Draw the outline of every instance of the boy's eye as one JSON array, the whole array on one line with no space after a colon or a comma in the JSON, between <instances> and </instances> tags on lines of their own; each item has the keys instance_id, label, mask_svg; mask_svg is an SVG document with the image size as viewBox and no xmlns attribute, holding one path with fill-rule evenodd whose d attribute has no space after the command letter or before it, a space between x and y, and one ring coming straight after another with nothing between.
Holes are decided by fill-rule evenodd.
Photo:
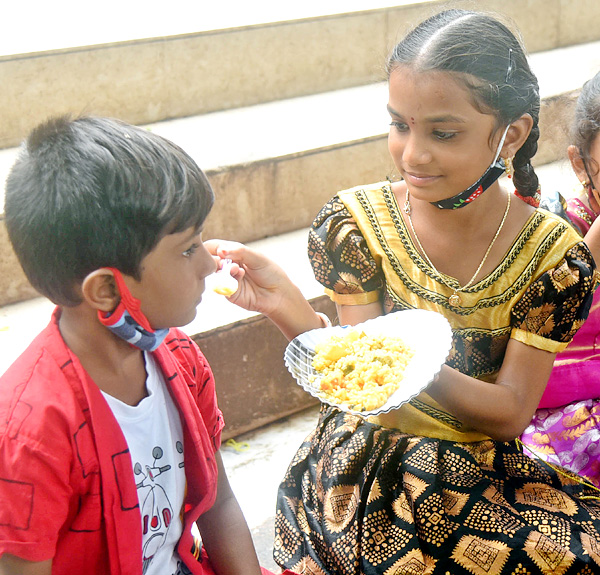
<instances>
[{"instance_id":1,"label":"boy's eye","mask_svg":"<svg viewBox=\"0 0 600 575\"><path fill-rule=\"evenodd\" d=\"M448 132L435 130L433 133L434 135L438 140L445 141L449 140L456 136L456 132Z\"/></svg>"},{"instance_id":2,"label":"boy's eye","mask_svg":"<svg viewBox=\"0 0 600 575\"><path fill-rule=\"evenodd\" d=\"M188 249L183 252L183 256L186 257L191 257L196 251L199 247L199 244L195 243L188 248Z\"/></svg>"},{"instance_id":3,"label":"boy's eye","mask_svg":"<svg viewBox=\"0 0 600 575\"><path fill-rule=\"evenodd\" d=\"M390 126L394 127L397 131L401 132L405 132L408 128L407 124L403 122L397 121L391 121Z\"/></svg>"}]
</instances>

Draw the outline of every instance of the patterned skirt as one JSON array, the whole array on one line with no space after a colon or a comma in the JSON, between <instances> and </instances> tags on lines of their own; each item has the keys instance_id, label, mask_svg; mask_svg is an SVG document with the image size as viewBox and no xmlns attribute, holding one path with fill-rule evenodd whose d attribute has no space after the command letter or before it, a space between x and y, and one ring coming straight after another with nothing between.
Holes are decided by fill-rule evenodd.
<instances>
[{"instance_id":1,"label":"patterned skirt","mask_svg":"<svg viewBox=\"0 0 600 575\"><path fill-rule=\"evenodd\" d=\"M319 575L409 575L426 574L455 575L589 575L600 572L600 502L598 494L568 476L524 455L514 443L500 443L491 440L467 444L415 436L369 423L362 419L324 406L316 429L303 443L289 467L278 493L274 556L279 565L299 573Z\"/></svg>"}]
</instances>

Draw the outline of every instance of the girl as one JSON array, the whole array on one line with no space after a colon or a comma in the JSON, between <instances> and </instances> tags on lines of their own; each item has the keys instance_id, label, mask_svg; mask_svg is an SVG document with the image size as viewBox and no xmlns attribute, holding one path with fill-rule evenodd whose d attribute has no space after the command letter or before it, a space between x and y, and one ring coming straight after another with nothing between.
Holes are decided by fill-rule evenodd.
<instances>
[{"instance_id":1,"label":"girl","mask_svg":"<svg viewBox=\"0 0 600 575\"><path fill-rule=\"evenodd\" d=\"M599 375L600 356L597 347L600 336L600 292L596 292L589 317L566 350L557 356L552 373L541 401L540 407L522 437L526 452L580 475L600 487L600 457L598 421L600 414L600 381ZM582 184L582 190L579 196L568 200L564 216L580 231L596 260L600 260L600 220L596 219L600 211L600 203L598 175L600 164L600 72L585 84L578 99L572 131L572 144L568 149L568 155L575 173ZM559 201L549 202L548 208L560 208L566 203Z\"/></svg>"},{"instance_id":2,"label":"girl","mask_svg":"<svg viewBox=\"0 0 600 575\"><path fill-rule=\"evenodd\" d=\"M528 425L545 388L556 353L564 349L585 318L594 286L592 256L575 231L558 217L535 209L539 185L530 161L538 145L539 88L520 43L504 24L482 13L450 9L425 21L396 46L388 61L390 131L388 149L403 180L366 185L339 193L319 212L309 236L309 253L316 276L336 303L341 324L355 324L392 311L416 308L433 310L447 317L453 329L453 345L445 366L424 393L394 412L367 420L324 405L317 428L300 447L279 489L274 557L279 564L303 573L335 574L429 573L476 574L591 573L600 566L600 503L579 498L587 488L522 454L514 441ZM513 178L519 199L505 192L497 182L504 169Z\"/></svg>"}]
</instances>

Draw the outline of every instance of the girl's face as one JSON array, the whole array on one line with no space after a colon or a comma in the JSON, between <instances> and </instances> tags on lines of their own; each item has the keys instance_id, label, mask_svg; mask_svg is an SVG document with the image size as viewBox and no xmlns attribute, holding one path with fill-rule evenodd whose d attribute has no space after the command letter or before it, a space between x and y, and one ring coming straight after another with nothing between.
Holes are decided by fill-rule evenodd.
<instances>
[{"instance_id":1,"label":"girl's face","mask_svg":"<svg viewBox=\"0 0 600 575\"><path fill-rule=\"evenodd\" d=\"M597 133L590 147L590 156L591 160L589 163L588 169L589 173L593 180L592 184L594 188L599 192L600 190L600 133Z\"/></svg>"},{"instance_id":2,"label":"girl's face","mask_svg":"<svg viewBox=\"0 0 600 575\"><path fill-rule=\"evenodd\" d=\"M581 156L578 148L574 145L569 146L567 152L574 172L576 176L581 183L585 182L591 183L596 202L600 203L600 133L597 133L591 141L589 152L589 159L584 162ZM582 192L580 199L588 204L587 194ZM592 181L590 182L590 175Z\"/></svg>"},{"instance_id":3,"label":"girl's face","mask_svg":"<svg viewBox=\"0 0 600 575\"><path fill-rule=\"evenodd\" d=\"M497 130L495 117L490 114L484 114L474 107L472 95L449 73L437 71L417 72L406 66L399 66L392 71L389 80L389 100L388 109L392 119L388 141L388 147L396 167L406 182L412 196L431 202L451 197L467 188L479 179L492 162L503 131Z\"/></svg>"}]
</instances>

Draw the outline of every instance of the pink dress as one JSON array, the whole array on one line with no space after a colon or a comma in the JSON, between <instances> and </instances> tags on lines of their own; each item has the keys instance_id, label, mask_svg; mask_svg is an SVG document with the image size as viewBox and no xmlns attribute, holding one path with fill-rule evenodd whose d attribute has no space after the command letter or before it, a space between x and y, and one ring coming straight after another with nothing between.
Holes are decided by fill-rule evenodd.
<instances>
[{"instance_id":1,"label":"pink dress","mask_svg":"<svg viewBox=\"0 0 600 575\"><path fill-rule=\"evenodd\" d=\"M574 472L600 487L600 289L594 295L591 309L588 318L565 350L557 355L552 373L533 419L521 437L525 453ZM578 199L574 198L562 205L572 223L585 235L597 216Z\"/></svg>"}]
</instances>

